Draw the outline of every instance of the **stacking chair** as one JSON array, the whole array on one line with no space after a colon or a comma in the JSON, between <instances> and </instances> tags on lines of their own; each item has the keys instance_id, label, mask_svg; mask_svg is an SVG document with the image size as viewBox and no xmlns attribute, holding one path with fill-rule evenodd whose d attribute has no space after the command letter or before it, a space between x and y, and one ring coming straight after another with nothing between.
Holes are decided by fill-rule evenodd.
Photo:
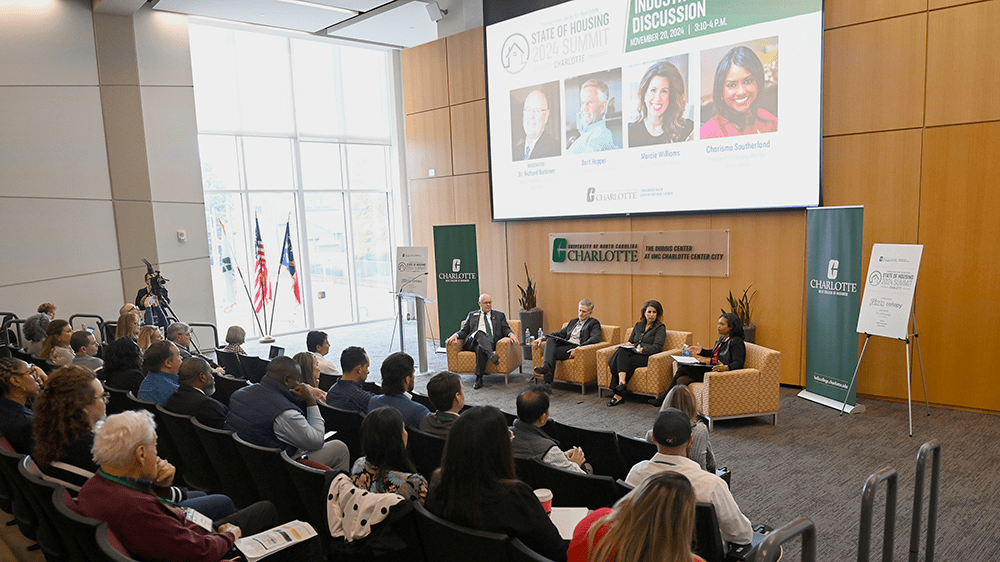
<instances>
[{"instance_id":1,"label":"stacking chair","mask_svg":"<svg viewBox=\"0 0 1000 562\"><path fill-rule=\"evenodd\" d=\"M693 552L703 558L707 562L724 562L737 560L737 558L729 556L726 543L722 537L714 504L699 501L696 505L695 518L695 544ZM744 552L738 560L753 560L757 545L753 545L749 552Z\"/></svg>"},{"instance_id":2,"label":"stacking chair","mask_svg":"<svg viewBox=\"0 0 1000 562\"><path fill-rule=\"evenodd\" d=\"M651 459L658 451L656 445L647 441L633 438L619 434L617 438L620 456L624 472L626 477L631 467L641 461L646 461Z\"/></svg>"},{"instance_id":3,"label":"stacking chair","mask_svg":"<svg viewBox=\"0 0 1000 562\"><path fill-rule=\"evenodd\" d=\"M247 380L252 383L259 383L266 374L270 361L259 357L247 355L241 358L241 363L243 367L243 372Z\"/></svg>"},{"instance_id":4,"label":"stacking chair","mask_svg":"<svg viewBox=\"0 0 1000 562\"><path fill-rule=\"evenodd\" d=\"M299 499L305 508L306 519L317 531L325 552L326 551L330 537L326 506L327 474L335 471L326 471L300 463L292 459L285 451L281 451L280 455L289 480L296 490ZM280 476L272 475L275 479Z\"/></svg>"},{"instance_id":5,"label":"stacking chair","mask_svg":"<svg viewBox=\"0 0 1000 562\"><path fill-rule=\"evenodd\" d=\"M412 427L407 427L408 437L407 449L419 473L429 480L435 471L440 465L446 440Z\"/></svg>"},{"instance_id":6,"label":"stacking chair","mask_svg":"<svg viewBox=\"0 0 1000 562\"><path fill-rule=\"evenodd\" d=\"M507 535L471 529L452 523L431 513L415 501L413 505L416 515L416 524L425 558L439 562L466 562L473 556L477 562L506 562L508 558L507 551L511 539Z\"/></svg>"},{"instance_id":7,"label":"stacking chair","mask_svg":"<svg viewBox=\"0 0 1000 562\"><path fill-rule=\"evenodd\" d=\"M188 486L210 493L220 491L220 484L213 468L196 434L191 421L193 417L171 412L162 405L157 404L156 408L159 414L159 420L177 447L177 451L183 461L184 468L183 479Z\"/></svg>"},{"instance_id":8,"label":"stacking chair","mask_svg":"<svg viewBox=\"0 0 1000 562\"><path fill-rule=\"evenodd\" d=\"M39 521L26 488L27 485L20 474L18 466L25 456L16 452L5 437L0 437L0 474L10 485L12 496L12 513L19 530L24 536L33 541L38 540L36 531ZM29 550L37 549L37 545L33 545Z\"/></svg>"},{"instance_id":9,"label":"stacking chair","mask_svg":"<svg viewBox=\"0 0 1000 562\"><path fill-rule=\"evenodd\" d=\"M102 522L95 532L95 536L98 546L105 555L108 562L139 562L130 556L130 554L118 538L110 528L106 522Z\"/></svg>"},{"instance_id":10,"label":"stacking chair","mask_svg":"<svg viewBox=\"0 0 1000 562\"><path fill-rule=\"evenodd\" d=\"M218 364L225 370L226 375L235 378L246 378L243 370L242 361L239 354L218 349L215 351Z\"/></svg>"},{"instance_id":11,"label":"stacking chair","mask_svg":"<svg viewBox=\"0 0 1000 562\"><path fill-rule=\"evenodd\" d=\"M553 506L560 507L586 507L592 510L610 506L619 498L618 491L615 485L615 478L607 476L582 474L550 466L535 460L531 460L532 465L531 469L535 479L534 488L547 488L553 492Z\"/></svg>"},{"instance_id":12,"label":"stacking chair","mask_svg":"<svg viewBox=\"0 0 1000 562\"><path fill-rule=\"evenodd\" d=\"M360 427L365 415L358 412L344 410L330 406L322 402L317 402L325 422L325 431L336 431L336 439L342 442L349 448L352 466L354 461L361 456L361 448Z\"/></svg>"},{"instance_id":13,"label":"stacking chair","mask_svg":"<svg viewBox=\"0 0 1000 562\"><path fill-rule=\"evenodd\" d=\"M328 391L334 384L340 380L341 376L321 372L319 376L319 388L324 391Z\"/></svg>"},{"instance_id":14,"label":"stacking chair","mask_svg":"<svg viewBox=\"0 0 1000 562\"><path fill-rule=\"evenodd\" d=\"M249 475L249 471L236 447L236 443L232 438L233 432L209 427L202 424L195 419L191 419L191 423L209 461L213 467L223 493L231 498L238 507L242 508L250 505L261 499L261 494L257 489L253 479Z\"/></svg>"},{"instance_id":15,"label":"stacking chair","mask_svg":"<svg viewBox=\"0 0 1000 562\"><path fill-rule=\"evenodd\" d=\"M280 521L289 521L301 518L307 511L298 490L291 481L287 474L287 470L281 458L281 449L260 446L248 442L240 438L237 434L233 432L232 436L237 450L247 467L253 467L249 471L251 476L264 499L271 501L277 509ZM323 493L318 490L318 494Z\"/></svg>"},{"instance_id":16,"label":"stacking chair","mask_svg":"<svg viewBox=\"0 0 1000 562\"><path fill-rule=\"evenodd\" d=\"M543 429L552 437L560 442L560 448L566 449L572 446L578 446L582 448L586 456L587 461L593 468L595 474L610 476L617 479L624 477L619 451L617 436L613 431L593 430L567 425L550 419Z\"/></svg>"},{"instance_id":17,"label":"stacking chair","mask_svg":"<svg viewBox=\"0 0 1000 562\"><path fill-rule=\"evenodd\" d=\"M107 557L100 549L96 541L95 532L102 522L79 514L76 509L76 501L64 487L57 486L52 495L51 500L58 515L56 522L64 537L67 542L72 541L79 556L78 561L83 562L107 562Z\"/></svg>"},{"instance_id":18,"label":"stacking chair","mask_svg":"<svg viewBox=\"0 0 1000 562\"><path fill-rule=\"evenodd\" d=\"M79 553L75 551L76 544L63 539L67 538L58 524L59 516L51 500L53 492L60 486L42 479L39 470L30 457L25 457L18 463L18 471L23 480L29 500L35 510L37 521L36 538L47 561L60 560L69 562L80 557Z\"/></svg>"},{"instance_id":19,"label":"stacking chair","mask_svg":"<svg viewBox=\"0 0 1000 562\"><path fill-rule=\"evenodd\" d=\"M247 380L232 377L228 375L221 375L213 373L216 384L216 391L211 397L228 407L231 395L238 390L245 387L249 384Z\"/></svg>"}]
</instances>

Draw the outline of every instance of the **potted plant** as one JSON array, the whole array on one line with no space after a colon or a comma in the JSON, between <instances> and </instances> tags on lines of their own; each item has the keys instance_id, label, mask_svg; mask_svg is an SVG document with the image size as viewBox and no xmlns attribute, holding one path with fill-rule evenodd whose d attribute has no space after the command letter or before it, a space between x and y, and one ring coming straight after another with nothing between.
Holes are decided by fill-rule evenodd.
<instances>
[{"instance_id":1,"label":"potted plant","mask_svg":"<svg viewBox=\"0 0 1000 562\"><path fill-rule=\"evenodd\" d=\"M744 291L741 297L735 298L731 290L727 299L731 308L730 312L736 315L739 319L743 326L744 332L744 341L755 344L756 326L752 319L752 310L753 300L757 293L757 290L750 294L748 290L752 287L752 283ZM724 308L721 312L725 313L727 312Z\"/></svg>"},{"instance_id":2,"label":"potted plant","mask_svg":"<svg viewBox=\"0 0 1000 562\"><path fill-rule=\"evenodd\" d=\"M520 308L518 315L522 328L522 333L518 334L518 338L524 338L524 329L532 336L537 336L539 330L542 326L543 316L543 309L537 307L536 296L536 286L528 271L525 262L525 271L527 280L526 287L518 286L522 296L519 299ZM528 341L524 341L523 355L524 359L531 359L531 347L526 345Z\"/></svg>"}]
</instances>

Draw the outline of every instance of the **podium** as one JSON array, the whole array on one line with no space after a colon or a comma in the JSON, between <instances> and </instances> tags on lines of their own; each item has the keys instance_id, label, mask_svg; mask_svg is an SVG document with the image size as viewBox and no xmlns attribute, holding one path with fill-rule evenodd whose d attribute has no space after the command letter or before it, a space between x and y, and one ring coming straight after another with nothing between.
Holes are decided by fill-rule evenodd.
<instances>
[{"instance_id":1,"label":"podium","mask_svg":"<svg viewBox=\"0 0 1000 562\"><path fill-rule=\"evenodd\" d=\"M425 304L436 302L421 295L414 293L400 291L392 293L397 301L397 324L399 331L399 343L401 352L405 352L404 331L403 300L413 300L415 304L417 328L418 370L419 374L428 372L428 365L425 328L426 324Z\"/></svg>"}]
</instances>

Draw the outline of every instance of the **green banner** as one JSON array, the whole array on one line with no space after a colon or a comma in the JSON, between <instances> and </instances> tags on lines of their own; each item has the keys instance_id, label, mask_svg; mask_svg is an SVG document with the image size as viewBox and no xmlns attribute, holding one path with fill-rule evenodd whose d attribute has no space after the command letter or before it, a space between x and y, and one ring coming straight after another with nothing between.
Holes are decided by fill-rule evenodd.
<instances>
[{"instance_id":1,"label":"green banner","mask_svg":"<svg viewBox=\"0 0 1000 562\"><path fill-rule=\"evenodd\" d=\"M807 209L808 233L807 270L807 362L806 391L843 403L858 360L858 338L856 330L861 303L863 207L828 207ZM856 384L848 398L848 404L855 405Z\"/></svg>"},{"instance_id":2,"label":"green banner","mask_svg":"<svg viewBox=\"0 0 1000 562\"><path fill-rule=\"evenodd\" d=\"M433 227L437 284L437 301L439 321L440 346L445 347L445 340L458 330L469 311L477 307L480 292L479 285L476 228L474 224L467 225L446 225Z\"/></svg>"},{"instance_id":3,"label":"green banner","mask_svg":"<svg viewBox=\"0 0 1000 562\"><path fill-rule=\"evenodd\" d=\"M822 7L822 0L785 0L765 12L757 3L744 0L630 0L627 22L625 51L630 52L752 25L820 11Z\"/></svg>"}]
</instances>

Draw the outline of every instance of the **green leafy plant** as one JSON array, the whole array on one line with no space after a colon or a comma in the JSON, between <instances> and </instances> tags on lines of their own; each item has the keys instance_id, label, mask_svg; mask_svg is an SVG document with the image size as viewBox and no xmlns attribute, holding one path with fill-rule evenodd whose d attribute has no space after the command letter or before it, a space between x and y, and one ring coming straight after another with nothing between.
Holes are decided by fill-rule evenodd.
<instances>
[{"instance_id":1,"label":"green leafy plant","mask_svg":"<svg viewBox=\"0 0 1000 562\"><path fill-rule=\"evenodd\" d=\"M525 270L527 281L527 288L523 288L521 285L517 285L521 293L519 301L522 310L531 310L535 308L537 304L536 299L536 294L535 285L525 263Z\"/></svg>"},{"instance_id":2,"label":"green leafy plant","mask_svg":"<svg viewBox=\"0 0 1000 562\"><path fill-rule=\"evenodd\" d=\"M744 326L749 326L752 319L752 310L753 300L757 293L756 289L753 293L749 293L752 283L744 290L743 295L739 298L735 298L731 290L727 299L731 308L730 312L736 315ZM722 309L722 313L726 313L726 309Z\"/></svg>"}]
</instances>

